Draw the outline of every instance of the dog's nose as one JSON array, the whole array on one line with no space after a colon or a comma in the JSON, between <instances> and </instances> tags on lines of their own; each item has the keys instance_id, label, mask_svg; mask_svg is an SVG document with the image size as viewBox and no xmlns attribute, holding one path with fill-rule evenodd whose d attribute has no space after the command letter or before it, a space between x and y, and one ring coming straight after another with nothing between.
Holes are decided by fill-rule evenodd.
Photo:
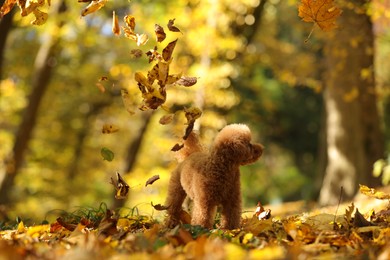
<instances>
[{"instance_id":1,"label":"dog's nose","mask_svg":"<svg viewBox=\"0 0 390 260\"><path fill-rule=\"evenodd\" d=\"M260 144L254 144L253 146L254 152L256 156L256 157L260 157L261 156L263 152L264 146Z\"/></svg>"}]
</instances>

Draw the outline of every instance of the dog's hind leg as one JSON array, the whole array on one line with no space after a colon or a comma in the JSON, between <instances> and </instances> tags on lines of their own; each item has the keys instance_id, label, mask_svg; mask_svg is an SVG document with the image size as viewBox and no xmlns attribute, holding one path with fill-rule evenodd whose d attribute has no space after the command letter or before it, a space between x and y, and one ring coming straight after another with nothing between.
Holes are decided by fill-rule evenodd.
<instances>
[{"instance_id":1,"label":"dog's hind leg","mask_svg":"<svg viewBox=\"0 0 390 260\"><path fill-rule=\"evenodd\" d=\"M179 224L180 222L180 214L182 210L182 204L186 196L186 194L180 183L180 171L176 170L172 173L172 174L168 187L168 195L165 204L168 208L168 217L166 221L166 225L171 228Z\"/></svg>"}]
</instances>

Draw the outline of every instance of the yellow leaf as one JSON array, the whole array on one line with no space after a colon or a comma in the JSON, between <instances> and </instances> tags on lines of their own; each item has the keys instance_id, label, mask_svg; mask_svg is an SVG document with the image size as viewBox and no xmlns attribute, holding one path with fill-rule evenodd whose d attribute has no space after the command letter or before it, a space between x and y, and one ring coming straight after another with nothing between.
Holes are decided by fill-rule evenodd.
<instances>
[{"instance_id":1,"label":"yellow leaf","mask_svg":"<svg viewBox=\"0 0 390 260\"><path fill-rule=\"evenodd\" d=\"M147 35L145 34L140 34L142 35L136 34L137 40L137 46L144 45L146 44L149 39Z\"/></svg>"},{"instance_id":2,"label":"yellow leaf","mask_svg":"<svg viewBox=\"0 0 390 260\"><path fill-rule=\"evenodd\" d=\"M301 3L298 9L298 16L302 18L303 21L316 23L323 31L329 31L337 27L336 23L336 19L340 16L342 12L339 8L334 5L334 0L301 0Z\"/></svg>"},{"instance_id":3,"label":"yellow leaf","mask_svg":"<svg viewBox=\"0 0 390 260\"><path fill-rule=\"evenodd\" d=\"M42 25L47 21L48 15L48 14L37 9L36 8L33 12L35 16L35 18L31 23L31 24L36 25Z\"/></svg>"},{"instance_id":4,"label":"yellow leaf","mask_svg":"<svg viewBox=\"0 0 390 260\"><path fill-rule=\"evenodd\" d=\"M118 231L126 231L130 228L131 224L132 224L130 220L126 218L122 218L118 219L116 227Z\"/></svg>"},{"instance_id":5,"label":"yellow leaf","mask_svg":"<svg viewBox=\"0 0 390 260\"><path fill-rule=\"evenodd\" d=\"M130 15L126 15L124 18L124 21L129 28L133 31L134 31L136 23L135 22L135 17Z\"/></svg>"},{"instance_id":6,"label":"yellow leaf","mask_svg":"<svg viewBox=\"0 0 390 260\"><path fill-rule=\"evenodd\" d=\"M22 221L18 224L17 231L19 233L23 233L25 231L25 227L23 221Z\"/></svg>"},{"instance_id":7,"label":"yellow leaf","mask_svg":"<svg viewBox=\"0 0 390 260\"><path fill-rule=\"evenodd\" d=\"M390 194L385 193L380 191L376 191L374 188L370 188L364 185L359 184L360 188L360 192L365 195L376 198L377 199L385 200L389 200L390 198Z\"/></svg>"},{"instance_id":8,"label":"yellow leaf","mask_svg":"<svg viewBox=\"0 0 390 260\"><path fill-rule=\"evenodd\" d=\"M111 124L104 124L102 127L102 133L105 134L109 134L114 133L119 131L119 128L118 127Z\"/></svg>"},{"instance_id":9,"label":"yellow leaf","mask_svg":"<svg viewBox=\"0 0 390 260\"><path fill-rule=\"evenodd\" d=\"M116 36L120 35L120 30L118 18L116 14L115 15L115 11L113 11L112 29L112 33L113 31L114 35L118 35Z\"/></svg>"},{"instance_id":10,"label":"yellow leaf","mask_svg":"<svg viewBox=\"0 0 390 260\"><path fill-rule=\"evenodd\" d=\"M85 16L87 15L95 12L102 8L105 4L107 0L94 0L82 11L81 16Z\"/></svg>"}]
</instances>

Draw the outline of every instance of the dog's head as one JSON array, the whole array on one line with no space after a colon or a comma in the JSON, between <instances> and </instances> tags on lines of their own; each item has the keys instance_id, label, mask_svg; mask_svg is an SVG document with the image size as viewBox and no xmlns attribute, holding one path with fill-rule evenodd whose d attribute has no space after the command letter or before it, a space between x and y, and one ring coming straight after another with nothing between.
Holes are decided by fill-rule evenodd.
<instances>
[{"instance_id":1,"label":"dog's head","mask_svg":"<svg viewBox=\"0 0 390 260\"><path fill-rule=\"evenodd\" d=\"M261 157L263 151L263 147L261 144L251 143L251 132L247 125L241 124L232 124L224 127L217 135L214 141L214 144L212 148L214 153L240 165L245 165L253 163Z\"/></svg>"}]
</instances>

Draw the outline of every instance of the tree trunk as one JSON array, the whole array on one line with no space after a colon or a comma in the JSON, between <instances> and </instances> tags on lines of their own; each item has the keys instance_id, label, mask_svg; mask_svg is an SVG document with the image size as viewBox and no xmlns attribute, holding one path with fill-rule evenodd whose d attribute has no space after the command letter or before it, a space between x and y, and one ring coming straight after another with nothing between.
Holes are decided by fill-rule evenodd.
<instances>
[{"instance_id":1,"label":"tree trunk","mask_svg":"<svg viewBox=\"0 0 390 260\"><path fill-rule=\"evenodd\" d=\"M339 28L328 34L325 46L326 65L324 98L327 114L326 125L328 162L320 194L319 201L322 205L336 204L340 195L341 186L344 190L343 199L350 199L356 194L359 183L372 186L378 184L379 180L373 178L371 169L374 162L383 156L384 149L383 144L383 136L380 126L380 118L378 113L373 70L373 59L374 49L372 25L368 16L363 12L358 13L345 7L341 16L338 20ZM355 10L364 8L365 0L354 1Z\"/></svg>"},{"instance_id":2,"label":"tree trunk","mask_svg":"<svg viewBox=\"0 0 390 260\"><path fill-rule=\"evenodd\" d=\"M0 204L7 205L11 203L11 193L14 183L14 181L23 162L25 153L35 125L38 113L38 109L43 96L49 84L51 76L52 70L55 64L55 56L58 52L57 48L58 40L54 33L48 32L47 38L41 46L38 52L35 60L32 84L32 92L29 97L29 102L24 112L23 118L15 137L15 142L11 153L5 160L5 172L1 179L0 188ZM54 6L55 10L50 16L54 18L59 13L65 10L64 2L61 2Z\"/></svg>"},{"instance_id":3,"label":"tree trunk","mask_svg":"<svg viewBox=\"0 0 390 260\"><path fill-rule=\"evenodd\" d=\"M14 10L11 11L1 19L0 20L0 79L2 79L3 73L3 66L5 49L6 41L12 26L13 21L13 17L15 12Z\"/></svg>"}]
</instances>

